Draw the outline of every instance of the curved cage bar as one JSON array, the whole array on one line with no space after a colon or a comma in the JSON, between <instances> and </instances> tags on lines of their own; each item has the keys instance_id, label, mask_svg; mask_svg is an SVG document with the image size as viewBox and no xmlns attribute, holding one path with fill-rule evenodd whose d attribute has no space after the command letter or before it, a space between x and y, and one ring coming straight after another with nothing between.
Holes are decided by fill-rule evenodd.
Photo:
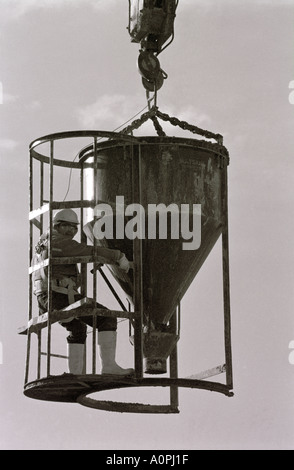
<instances>
[{"instance_id":1,"label":"curved cage bar","mask_svg":"<svg viewBox=\"0 0 294 470\"><path fill-rule=\"evenodd\" d=\"M230 397L234 394L223 384L208 381L193 379L173 378L149 378L137 379L130 377L114 377L94 375L84 375L75 377L63 375L63 376L50 377L29 383L25 385L24 394L28 397L41 400L52 401L78 403L93 408L110 411L148 413L178 413L178 407L172 404L164 405L156 405L150 404L101 400L94 399L88 396L94 393L110 390L126 388L155 387L179 387L212 391L223 394Z\"/></svg>"},{"instance_id":2,"label":"curved cage bar","mask_svg":"<svg viewBox=\"0 0 294 470\"><path fill-rule=\"evenodd\" d=\"M28 323L17 332L27 336L27 345L24 392L27 397L49 401L76 402L88 407L110 411L148 413L178 413L178 386L209 390L232 396L232 369L230 323L227 200L227 168L229 157L226 148L220 143L213 143L202 140L171 137L136 137L120 133L101 131L69 131L47 135L33 141L30 146L29 259L29 288ZM177 344L180 338L181 300L220 235L222 240L225 364L190 378L178 378ZM203 241L198 250L183 252L178 240L143 239L139 237L97 240L94 233L95 224L99 218L95 210L102 201L114 209L117 195L124 197L125 205L139 204L146 210L149 204L188 204L195 197L204 208L201 220ZM132 270L124 276L113 266L110 273L129 299L129 310L125 307L112 283L101 268L97 273L95 256L53 258L52 243L53 211L65 208L79 209L81 226L80 242L122 250L132 262ZM129 323L129 335L134 351L135 374L131 377L107 376L96 373L96 320L99 315L127 319ZM87 315L93 316L92 353L89 366L81 376L55 372L52 367L52 358L66 359L66 356L54 353L52 346L54 333L52 328L57 322ZM53 310L51 294L53 265L79 263L82 282L80 289L82 299L61 310ZM169 405L154 405L96 400L88 396L95 392L128 387L170 387L170 401ZM41 267L48 268L48 312L34 315L35 304L33 295L32 274ZM120 311L97 308L98 297L97 278L99 271L120 306ZM46 222L49 230L48 258L37 266L31 265L35 238L43 233ZM70 200L56 195L74 173L79 183L74 185L75 198ZM226 383L212 382L206 379L225 372ZM77 148L70 144L69 150L62 146L77 139ZM170 377L146 377L146 374L166 374ZM92 265L93 281L89 283L89 265ZM33 335L37 342L33 358ZM45 353L42 331L46 332ZM177 260L177 268L170 262L172 258ZM42 356L46 356L46 365L42 367ZM36 369L33 375L32 361ZM87 140L82 146L80 139ZM34 170L39 164L39 172ZM162 270L166 275L160 277Z\"/></svg>"}]
</instances>

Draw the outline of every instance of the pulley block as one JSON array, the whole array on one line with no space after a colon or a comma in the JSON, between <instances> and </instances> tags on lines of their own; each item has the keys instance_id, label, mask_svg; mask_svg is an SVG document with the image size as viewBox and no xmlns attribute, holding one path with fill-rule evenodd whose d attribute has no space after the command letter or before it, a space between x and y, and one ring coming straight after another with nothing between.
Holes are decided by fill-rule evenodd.
<instances>
[{"instance_id":1,"label":"pulley block","mask_svg":"<svg viewBox=\"0 0 294 470\"><path fill-rule=\"evenodd\" d=\"M142 83L144 87L147 91L154 92L155 90L159 90L162 87L164 80L166 77L166 76L161 69L154 80L147 80L146 78L142 77Z\"/></svg>"},{"instance_id":2,"label":"pulley block","mask_svg":"<svg viewBox=\"0 0 294 470\"><path fill-rule=\"evenodd\" d=\"M159 61L156 56L152 53L148 51L141 51L138 58L138 68L140 73L144 78L148 80L155 80L160 71L160 65Z\"/></svg>"}]
</instances>

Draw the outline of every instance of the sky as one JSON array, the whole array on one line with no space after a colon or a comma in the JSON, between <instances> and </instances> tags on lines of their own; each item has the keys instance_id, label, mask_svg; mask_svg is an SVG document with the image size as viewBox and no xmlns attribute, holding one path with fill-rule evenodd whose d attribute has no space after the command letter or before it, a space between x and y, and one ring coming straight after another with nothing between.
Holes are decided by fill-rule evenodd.
<instances>
[{"instance_id":1,"label":"sky","mask_svg":"<svg viewBox=\"0 0 294 470\"><path fill-rule=\"evenodd\" d=\"M0 448L7 450L96 450L121 449L228 450L288 450L294 448L294 374L293 249L293 186L294 102L293 96L294 0L180 0L176 16L174 42L159 56L161 66L168 76L158 94L158 106L161 111L224 136L224 143L230 154L229 177L229 227L234 398L202 390L180 389L180 414L166 415L123 414L94 410L75 404L53 403L30 399L23 395L26 337L17 335L17 329L26 324L28 311L28 150L30 142L43 135L68 130L91 129L112 131L130 120L147 106L145 93L136 64L139 46L131 42L128 33L128 1L118 0L0 0L0 77L1 239L0 343L2 352L0 367L1 401ZM222 363L222 301L220 271L220 246L218 242L182 301L182 322L179 346L179 371L183 377ZM132 359L132 350L128 341L126 321L118 329L118 362L128 368ZM104 286L101 290L102 299L109 307L118 308ZM162 390L144 390L139 393L147 399L151 396L161 401ZM63 329L56 327L61 355L66 347ZM125 390L122 395L135 401L139 392ZM60 182L60 195L66 194L67 180ZM148 123L142 133L154 136L154 131ZM167 126L168 135L179 135L178 130Z\"/></svg>"}]
</instances>

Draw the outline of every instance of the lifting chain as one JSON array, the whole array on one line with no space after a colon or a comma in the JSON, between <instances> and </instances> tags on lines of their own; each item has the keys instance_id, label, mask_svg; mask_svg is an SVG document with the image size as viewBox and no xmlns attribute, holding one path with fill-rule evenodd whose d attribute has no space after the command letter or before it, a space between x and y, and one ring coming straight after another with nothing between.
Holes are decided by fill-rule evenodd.
<instances>
[{"instance_id":1,"label":"lifting chain","mask_svg":"<svg viewBox=\"0 0 294 470\"><path fill-rule=\"evenodd\" d=\"M151 118L153 122L154 127L159 137L160 136L166 136L165 132L164 132L162 127L159 122L156 116L152 116Z\"/></svg>"},{"instance_id":2,"label":"lifting chain","mask_svg":"<svg viewBox=\"0 0 294 470\"><path fill-rule=\"evenodd\" d=\"M171 117L167 114L162 113L158 110L157 109L156 115L161 119L165 121L169 121L172 125L177 126L179 126L181 129L190 131L195 134L198 134L202 136L210 139L211 138L215 139L221 146L223 142L223 137L219 134L215 134L210 131L204 130L196 126L188 124L186 121L181 121L175 117Z\"/></svg>"},{"instance_id":3,"label":"lifting chain","mask_svg":"<svg viewBox=\"0 0 294 470\"><path fill-rule=\"evenodd\" d=\"M197 134L209 139L215 139L219 145L223 145L223 136L219 134L216 134L210 131L202 129L196 126L190 124L185 121L181 121L175 117L171 117L167 114L160 112L156 106L152 106L147 113L142 114L140 118L132 122L132 123L120 132L123 134L128 134L139 128L143 123L150 119L152 120L156 131L159 136L166 136L157 118L158 117L164 121L169 122L174 126L179 126L181 129L190 131L194 134Z\"/></svg>"},{"instance_id":4,"label":"lifting chain","mask_svg":"<svg viewBox=\"0 0 294 470\"><path fill-rule=\"evenodd\" d=\"M155 117L156 111L157 108L153 107L146 111L148 112L142 114L139 119L134 120L132 123L121 131L119 132L122 134L129 134L134 131L133 130L137 129L145 122L150 118Z\"/></svg>"}]
</instances>

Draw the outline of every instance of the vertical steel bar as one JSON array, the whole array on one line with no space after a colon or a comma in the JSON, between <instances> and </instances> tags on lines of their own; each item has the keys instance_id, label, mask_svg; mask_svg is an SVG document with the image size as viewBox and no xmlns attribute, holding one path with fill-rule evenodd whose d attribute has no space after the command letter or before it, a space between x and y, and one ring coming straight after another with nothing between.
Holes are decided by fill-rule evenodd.
<instances>
[{"instance_id":1,"label":"vertical steel bar","mask_svg":"<svg viewBox=\"0 0 294 470\"><path fill-rule=\"evenodd\" d=\"M52 235L53 215L52 211L53 195L53 182L54 160L54 141L50 139L50 157L49 180L49 222L48 255L49 262L48 265L48 315L47 330L48 328L47 337L47 376L51 375L50 374L51 358L51 324L52 302L52 246Z\"/></svg>"},{"instance_id":2,"label":"vertical steel bar","mask_svg":"<svg viewBox=\"0 0 294 470\"><path fill-rule=\"evenodd\" d=\"M33 209L33 157L30 151L29 160L29 211L31 212ZM25 372L25 380L24 378L25 385L28 381L29 373L30 353L31 339L31 334L28 330L26 357ZM32 278L29 273L29 285L28 314L28 320L30 321L32 317ZM29 226L29 267L32 261L33 229L33 223L30 219Z\"/></svg>"},{"instance_id":3,"label":"vertical steel bar","mask_svg":"<svg viewBox=\"0 0 294 470\"><path fill-rule=\"evenodd\" d=\"M223 274L223 291L224 313L224 334L225 346L226 368L226 376L227 386L233 388L232 367L231 335L231 324L230 301L230 288L229 265L229 249L228 226L228 192L227 173L227 169L225 166L222 171L223 178L222 185L223 219L222 242L222 252Z\"/></svg>"},{"instance_id":4,"label":"vertical steel bar","mask_svg":"<svg viewBox=\"0 0 294 470\"><path fill-rule=\"evenodd\" d=\"M30 153L29 184L29 211L31 212L33 209L33 190L34 192L33 183L33 158L30 151ZM29 267L32 260L33 254L33 221L30 221L29 230ZM33 294L32 288L31 275L29 278L29 321L32 317L32 292Z\"/></svg>"},{"instance_id":5,"label":"vertical steel bar","mask_svg":"<svg viewBox=\"0 0 294 470\"><path fill-rule=\"evenodd\" d=\"M40 161L40 197L39 204L40 202L40 207L43 206L44 200L44 165L43 161ZM43 233L43 214L41 214L40 219L40 232Z\"/></svg>"},{"instance_id":6,"label":"vertical steel bar","mask_svg":"<svg viewBox=\"0 0 294 470\"><path fill-rule=\"evenodd\" d=\"M87 295L87 264L81 262L81 295L86 298ZM80 212L80 239L81 243L87 243L87 238L83 230L84 222L84 211L82 206ZM81 167L80 178L80 200L84 202L84 170L83 163ZM86 374L87 366L87 356L86 352L87 346L85 340L84 349L84 357L83 374Z\"/></svg>"},{"instance_id":7,"label":"vertical steel bar","mask_svg":"<svg viewBox=\"0 0 294 470\"><path fill-rule=\"evenodd\" d=\"M83 297L87 296L87 264L83 263L81 265L81 294ZM81 232L80 237L81 243L85 243L87 242L87 238L83 230L84 222L84 212L82 207L81 206L80 215L80 220ZM84 169L82 164L80 175L80 197L81 201L84 201Z\"/></svg>"},{"instance_id":8,"label":"vertical steel bar","mask_svg":"<svg viewBox=\"0 0 294 470\"><path fill-rule=\"evenodd\" d=\"M44 202L44 165L43 161L40 161L40 171L39 192L39 203L40 207L42 207ZM42 330L40 330L37 334L38 345L38 349L37 370L37 379L39 379L41 375L41 360L42 338ZM41 214L40 219L40 236L43 232L43 214Z\"/></svg>"},{"instance_id":9,"label":"vertical steel bar","mask_svg":"<svg viewBox=\"0 0 294 470\"><path fill-rule=\"evenodd\" d=\"M129 336L130 338L132 334L132 330L133 324L131 319L129 319ZM131 305L129 301L128 302L128 311L130 314L131 310Z\"/></svg>"},{"instance_id":10,"label":"vertical steel bar","mask_svg":"<svg viewBox=\"0 0 294 470\"><path fill-rule=\"evenodd\" d=\"M135 374L137 378L143 378L143 336L142 332L143 328L143 286L142 263L142 240L136 237L133 241L133 257L134 267L133 271L134 283L134 309L137 315L136 315L134 323L134 339L135 361ZM131 146L132 152L132 178L133 202L136 203L141 204L141 148L139 144Z\"/></svg>"},{"instance_id":11,"label":"vertical steel bar","mask_svg":"<svg viewBox=\"0 0 294 470\"><path fill-rule=\"evenodd\" d=\"M41 375L41 357L42 343L42 339L41 332L40 330L37 334L38 344L38 351L37 368L37 379L40 379Z\"/></svg>"},{"instance_id":12,"label":"vertical steel bar","mask_svg":"<svg viewBox=\"0 0 294 470\"><path fill-rule=\"evenodd\" d=\"M25 384L28 382L29 372L30 353L31 347L31 333L32 332L28 331L27 345L26 356L26 361L25 374L25 378L24 382Z\"/></svg>"},{"instance_id":13,"label":"vertical steel bar","mask_svg":"<svg viewBox=\"0 0 294 470\"><path fill-rule=\"evenodd\" d=\"M170 364L170 377L173 378L178 378L178 361L177 346L177 342L176 344L172 352L171 352L169 364ZM176 386L171 386L170 389L170 404L172 409L177 409L179 404L178 387ZM177 313L176 310L174 314L171 318L170 321L170 329L171 333L176 334L177 334Z\"/></svg>"},{"instance_id":14,"label":"vertical steel bar","mask_svg":"<svg viewBox=\"0 0 294 470\"><path fill-rule=\"evenodd\" d=\"M93 173L93 186L94 208L98 204L97 183L98 172L97 169L97 139L95 136L94 140L94 144L93 148L94 152ZM93 335L92 342L93 340L92 352L93 356L92 361L92 373L96 375L96 339L97 317L95 313L93 316ZM96 307L97 297L97 276L96 263L94 259L93 268L93 294L94 304ZM96 248L97 244L96 241L96 237L94 236L93 244L94 246L94 255L96 255Z\"/></svg>"}]
</instances>

